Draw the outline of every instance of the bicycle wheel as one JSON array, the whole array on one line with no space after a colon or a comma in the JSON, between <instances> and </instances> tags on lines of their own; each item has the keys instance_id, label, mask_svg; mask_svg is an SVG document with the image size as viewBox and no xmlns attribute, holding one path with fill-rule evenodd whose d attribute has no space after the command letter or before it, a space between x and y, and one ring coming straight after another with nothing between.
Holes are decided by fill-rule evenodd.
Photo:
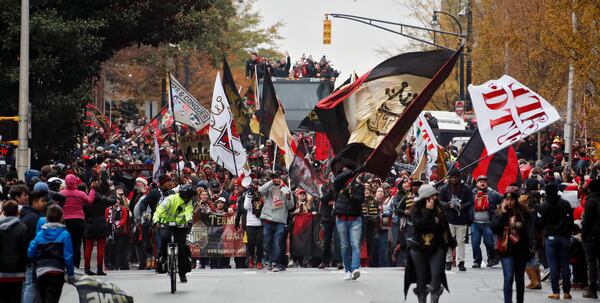
<instances>
[{"instance_id":1,"label":"bicycle wheel","mask_svg":"<svg viewBox=\"0 0 600 303\"><path fill-rule=\"evenodd\" d=\"M169 257L169 272L171 287L171 292L173 295L176 291L176 284L177 280L176 276L175 259L174 261L175 257L173 250L171 254Z\"/></svg>"}]
</instances>

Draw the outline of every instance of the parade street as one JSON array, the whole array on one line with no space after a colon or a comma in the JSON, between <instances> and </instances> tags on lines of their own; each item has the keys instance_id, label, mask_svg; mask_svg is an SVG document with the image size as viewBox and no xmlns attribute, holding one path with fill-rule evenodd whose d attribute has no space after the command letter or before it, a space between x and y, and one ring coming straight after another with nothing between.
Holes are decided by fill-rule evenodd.
<instances>
[{"instance_id":1,"label":"parade street","mask_svg":"<svg viewBox=\"0 0 600 303\"><path fill-rule=\"evenodd\" d=\"M164 302L193 303L208 302L212 303L229 302L262 303L278 302L295 303L363 302L380 303L404 302L403 285L404 270L400 268L364 268L362 275L358 281L343 281L343 272L331 268L326 270L294 268L278 273L260 271L227 269L223 270L195 270L188 275L188 284L179 283L176 294L170 293L168 276L159 277L153 272L136 270L113 272L102 280L113 282L134 298L135 302ZM502 274L500 265L490 269L470 269L466 272L447 271L448 282L452 293L443 293L443 302L502 302ZM547 296L550 292L550 284L545 282L542 290L527 290L525 294L525 302L548 302ZM75 288L69 285L64 287L61 302L70 303L78 302ZM571 302L591 302L581 297L583 291L575 290ZM412 290L405 302L418 302Z\"/></svg>"}]
</instances>

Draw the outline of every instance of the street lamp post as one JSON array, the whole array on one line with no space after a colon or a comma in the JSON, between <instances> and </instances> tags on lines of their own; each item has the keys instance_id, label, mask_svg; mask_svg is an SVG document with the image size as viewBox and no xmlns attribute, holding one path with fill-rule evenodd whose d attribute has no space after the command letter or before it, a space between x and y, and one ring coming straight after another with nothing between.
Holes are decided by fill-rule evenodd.
<instances>
[{"instance_id":1,"label":"street lamp post","mask_svg":"<svg viewBox=\"0 0 600 303\"><path fill-rule=\"evenodd\" d=\"M463 102L465 99L465 89L466 91L464 80L464 54L462 51L459 58L459 99ZM461 44L464 44L465 40L463 29L461 24L459 20L453 15L449 13L442 11L437 11L437 10L433 12L432 20L432 24L439 24L438 19L438 14L442 14L447 16L451 18L458 26L459 32L461 35Z\"/></svg>"}]
</instances>

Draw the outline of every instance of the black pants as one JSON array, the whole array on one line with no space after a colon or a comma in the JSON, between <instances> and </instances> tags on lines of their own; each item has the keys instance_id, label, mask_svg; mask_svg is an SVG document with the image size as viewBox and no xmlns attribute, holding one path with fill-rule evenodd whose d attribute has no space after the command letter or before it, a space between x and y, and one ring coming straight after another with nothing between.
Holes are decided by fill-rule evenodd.
<instances>
[{"instance_id":1,"label":"black pants","mask_svg":"<svg viewBox=\"0 0 600 303\"><path fill-rule=\"evenodd\" d=\"M58 303L60 299L64 282L64 276L62 275L47 274L37 278L37 283L42 303Z\"/></svg>"},{"instance_id":2,"label":"black pants","mask_svg":"<svg viewBox=\"0 0 600 303\"><path fill-rule=\"evenodd\" d=\"M363 225L366 231L365 234L366 239L369 267L377 267L379 262L378 259L378 250L377 231L378 225L373 221L367 219L366 224Z\"/></svg>"},{"instance_id":3,"label":"black pants","mask_svg":"<svg viewBox=\"0 0 600 303\"><path fill-rule=\"evenodd\" d=\"M322 222L321 225L323 232L324 238L324 242L322 258L322 262L327 265L331 262L337 263L341 262L340 246L339 242L339 238L337 234L337 230L334 222Z\"/></svg>"},{"instance_id":4,"label":"black pants","mask_svg":"<svg viewBox=\"0 0 600 303\"><path fill-rule=\"evenodd\" d=\"M81 257L81 249L83 237L84 236L85 224L83 219L66 219L65 222L65 226L71 237L73 249L73 262L75 267L79 268L80 261Z\"/></svg>"},{"instance_id":5,"label":"black pants","mask_svg":"<svg viewBox=\"0 0 600 303\"><path fill-rule=\"evenodd\" d=\"M262 226L246 226L246 231L248 240L247 247L247 253L248 257L254 260L254 262L261 262L263 258L263 233Z\"/></svg>"},{"instance_id":6,"label":"black pants","mask_svg":"<svg viewBox=\"0 0 600 303\"><path fill-rule=\"evenodd\" d=\"M178 246L178 268L180 276L184 276L187 272L191 271L191 265L189 259L189 249L186 242L187 234L188 233L187 229L172 229L174 233L174 240ZM166 262L167 253L168 245L170 241L171 234L171 230L167 228L162 228L159 230L160 234L160 243L159 258L162 262Z\"/></svg>"},{"instance_id":7,"label":"black pants","mask_svg":"<svg viewBox=\"0 0 600 303\"><path fill-rule=\"evenodd\" d=\"M409 249L410 256L414 265L415 270L417 277L417 288L423 291L427 291L427 278L431 277L430 285L432 289L436 290L440 288L442 275L444 271L444 266L446 253L443 249L440 248L427 254L417 249Z\"/></svg>"},{"instance_id":8,"label":"black pants","mask_svg":"<svg viewBox=\"0 0 600 303\"><path fill-rule=\"evenodd\" d=\"M600 264L600 255L599 251L600 249L600 245L592 243L583 243L584 247L586 256L588 275L589 288L591 292L597 292L598 288L598 272Z\"/></svg>"},{"instance_id":9,"label":"black pants","mask_svg":"<svg viewBox=\"0 0 600 303\"><path fill-rule=\"evenodd\" d=\"M129 235L125 234L126 235L119 235L115 236L115 240L112 244L107 244L107 253L109 261L110 267L113 270L129 270Z\"/></svg>"},{"instance_id":10,"label":"black pants","mask_svg":"<svg viewBox=\"0 0 600 303\"><path fill-rule=\"evenodd\" d=\"M0 303L20 303L21 301L23 282L0 282Z\"/></svg>"}]
</instances>

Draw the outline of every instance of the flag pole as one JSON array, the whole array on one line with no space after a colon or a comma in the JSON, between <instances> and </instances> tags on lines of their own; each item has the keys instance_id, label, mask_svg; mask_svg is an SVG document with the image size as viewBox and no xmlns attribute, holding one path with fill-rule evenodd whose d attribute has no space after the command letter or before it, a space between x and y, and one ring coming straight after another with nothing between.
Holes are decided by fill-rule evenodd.
<instances>
[{"instance_id":1,"label":"flag pole","mask_svg":"<svg viewBox=\"0 0 600 303\"><path fill-rule=\"evenodd\" d=\"M229 142L233 159L234 166L236 174L236 177L239 177L239 173L237 167L235 150L234 149L232 138L231 125L232 121L230 121L227 129Z\"/></svg>"},{"instance_id":2,"label":"flag pole","mask_svg":"<svg viewBox=\"0 0 600 303\"><path fill-rule=\"evenodd\" d=\"M177 155L179 155L179 147L178 138L177 131L178 133L177 121L174 110L174 105L172 93L172 87L170 81L170 72L167 72L166 78L166 82L168 86L168 96L171 107L171 113L173 117L173 121L174 133L176 151ZM180 170L179 157L177 157L176 161L177 169L178 183L181 184L181 174Z\"/></svg>"},{"instance_id":3,"label":"flag pole","mask_svg":"<svg viewBox=\"0 0 600 303\"><path fill-rule=\"evenodd\" d=\"M272 166L272 170L275 171L275 165L277 157L278 149L277 143L273 142L274 150L274 156Z\"/></svg>"},{"instance_id":4,"label":"flag pole","mask_svg":"<svg viewBox=\"0 0 600 303\"><path fill-rule=\"evenodd\" d=\"M256 86L255 95L255 103L254 108L255 106L255 111L260 110L260 93L258 88L258 82L257 65L254 66L254 70L255 88ZM258 142L259 140L258 145L259 149L260 149L262 138L261 132L260 123L262 123L262 111L259 112L259 118L258 116L259 121Z\"/></svg>"}]
</instances>

